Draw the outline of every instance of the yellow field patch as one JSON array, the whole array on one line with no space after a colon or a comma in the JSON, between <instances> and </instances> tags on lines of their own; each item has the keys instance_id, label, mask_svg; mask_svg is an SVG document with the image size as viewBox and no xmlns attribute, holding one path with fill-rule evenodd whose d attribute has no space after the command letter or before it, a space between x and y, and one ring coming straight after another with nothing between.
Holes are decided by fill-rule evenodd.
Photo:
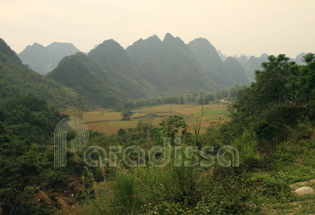
<instances>
[{"instance_id":1,"label":"yellow field patch","mask_svg":"<svg viewBox=\"0 0 315 215\"><path fill-rule=\"evenodd\" d=\"M119 111L117 112L105 109L99 109L89 112L83 112L83 120L87 125L89 129L104 133L109 135L117 133L119 129L135 128L139 121L147 122L151 122L153 126L157 126L166 116L171 115L181 115L184 119L189 127L190 132L194 131L193 130L193 126L196 122L198 113L200 115L201 110L201 106L193 105L161 105L157 106L138 108L132 110L133 114L130 121L123 121ZM227 105L222 103L216 103L218 104L204 105L204 114L201 125L202 127L200 132L202 133L206 132L206 128L209 127L211 122L220 122L222 123L229 120L227 117L229 113L227 110ZM73 116L73 111L68 110L61 113L69 114L69 116Z\"/></svg>"}]
</instances>

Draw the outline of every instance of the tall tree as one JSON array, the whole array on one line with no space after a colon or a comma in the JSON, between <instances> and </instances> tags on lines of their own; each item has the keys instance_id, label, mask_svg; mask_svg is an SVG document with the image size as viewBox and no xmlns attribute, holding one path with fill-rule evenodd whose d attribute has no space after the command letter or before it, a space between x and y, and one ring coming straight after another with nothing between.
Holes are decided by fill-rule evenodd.
<instances>
[{"instance_id":1,"label":"tall tree","mask_svg":"<svg viewBox=\"0 0 315 215\"><path fill-rule=\"evenodd\" d=\"M123 120L130 120L130 118L133 114L130 110L124 109L123 110L121 113L122 118L123 116Z\"/></svg>"},{"instance_id":2,"label":"tall tree","mask_svg":"<svg viewBox=\"0 0 315 215\"><path fill-rule=\"evenodd\" d=\"M305 65L297 66L297 65L290 67L289 71L290 73L288 87L290 91L290 94L295 103L304 104L308 104L311 100L315 98L315 55L311 53L309 53L304 56L303 57L303 61L307 64Z\"/></svg>"},{"instance_id":3,"label":"tall tree","mask_svg":"<svg viewBox=\"0 0 315 215\"><path fill-rule=\"evenodd\" d=\"M256 70L255 73L256 85L254 85L256 89L255 88L256 94L261 105L267 105L271 103L279 107L287 99L289 99L287 86L289 73L288 71L289 67L295 64L295 62L289 62L290 58L287 57L283 54L281 54L276 57L271 54L268 58L269 62L262 62L263 71Z\"/></svg>"}]
</instances>

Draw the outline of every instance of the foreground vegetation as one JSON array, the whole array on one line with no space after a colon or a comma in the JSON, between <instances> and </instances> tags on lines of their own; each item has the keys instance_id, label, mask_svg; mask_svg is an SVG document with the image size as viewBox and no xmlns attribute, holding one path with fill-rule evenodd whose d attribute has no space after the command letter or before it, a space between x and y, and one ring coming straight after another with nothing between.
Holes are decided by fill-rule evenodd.
<instances>
[{"instance_id":1,"label":"foreground vegetation","mask_svg":"<svg viewBox=\"0 0 315 215\"><path fill-rule=\"evenodd\" d=\"M196 123L193 135L178 134L184 139L182 145L183 149L191 145L201 147L210 145L214 147L214 155L220 147L227 145L236 147L240 153L240 160L239 167L226 168L215 163L210 167L175 167L172 162L163 168L150 166L139 168L127 169L130 171L119 171L128 168L122 163L114 179L115 183L111 190L106 191L96 200L92 200L87 213L112 214L143 214L262 214L267 213L288 214L286 213L306 214L314 212L314 196L297 196L291 192L290 185L296 182L306 181L314 178L314 149L315 145L313 104L314 98L314 88L310 77L314 72L314 55L310 54L305 57L306 66L296 66L283 55L277 57L269 56L269 62L263 64L264 71L256 71L256 82L246 89L240 92L238 99L234 106L237 110L230 122L218 127L214 125L209 127L206 135L199 135L199 118ZM160 134L171 138L176 136L177 121L171 116L157 128L154 136ZM145 129L140 126L139 134L146 138L149 133L144 134ZM200 152L200 159L206 156ZM192 161L192 157L185 158ZM150 144L151 138L146 141ZM129 136L124 136L125 141ZM157 138L154 143L159 143ZM165 123L173 121L173 124ZM307 184L314 187L312 183ZM111 191L115 195L110 195ZM125 135L129 134L121 132Z\"/></svg>"}]
</instances>

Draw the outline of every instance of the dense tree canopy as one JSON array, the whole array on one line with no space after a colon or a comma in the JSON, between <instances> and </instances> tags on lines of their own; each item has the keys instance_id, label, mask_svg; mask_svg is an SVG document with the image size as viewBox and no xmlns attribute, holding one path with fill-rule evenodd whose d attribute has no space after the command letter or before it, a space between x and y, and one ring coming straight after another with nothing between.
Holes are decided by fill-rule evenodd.
<instances>
[{"instance_id":1,"label":"dense tree canopy","mask_svg":"<svg viewBox=\"0 0 315 215\"><path fill-rule=\"evenodd\" d=\"M255 75L256 83L252 83L250 87L242 90L234 106L238 109L239 114L251 115L275 107L280 110L283 110L283 107L296 106L304 107L305 106L309 108L309 112L313 110L313 103L315 91L315 69L314 54L310 53L302 57L306 65L298 65L293 62L283 54L276 57L272 55L268 57L268 62L263 62L262 65L263 70L256 70Z\"/></svg>"},{"instance_id":2,"label":"dense tree canopy","mask_svg":"<svg viewBox=\"0 0 315 215\"><path fill-rule=\"evenodd\" d=\"M287 86L289 73L288 72L289 67L295 64L294 62L289 62L289 58L284 55L280 55L277 57L270 55L268 58L269 62L262 62L263 71L256 71L256 77L255 75L256 82L255 87L255 91L257 99L262 105L266 105L270 103L273 103L279 106L288 98L288 91Z\"/></svg>"},{"instance_id":3,"label":"dense tree canopy","mask_svg":"<svg viewBox=\"0 0 315 215\"><path fill-rule=\"evenodd\" d=\"M312 100L315 98L315 55L311 53L309 53L303 57L303 59L306 64L306 65L297 66L297 65L291 67L289 71L289 74L288 87L290 91L291 100L296 104L296 103L301 104L307 104Z\"/></svg>"}]
</instances>

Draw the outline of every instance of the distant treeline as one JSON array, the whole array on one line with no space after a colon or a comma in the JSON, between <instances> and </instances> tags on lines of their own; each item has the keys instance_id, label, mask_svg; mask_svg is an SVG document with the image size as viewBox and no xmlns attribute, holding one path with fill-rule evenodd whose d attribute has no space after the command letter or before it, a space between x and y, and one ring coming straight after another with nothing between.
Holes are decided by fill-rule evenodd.
<instances>
[{"instance_id":1,"label":"distant treeline","mask_svg":"<svg viewBox=\"0 0 315 215\"><path fill-rule=\"evenodd\" d=\"M124 102L123 105L124 108L131 109L139 107L143 107L150 106L166 104L193 104L200 105L204 104L207 105L211 102L218 101L216 100L226 99L230 101L234 101L237 97L239 91L246 88L246 86L242 86L236 85L228 90L226 89L220 91L215 93L209 93L207 94L203 92L197 93L193 93L185 95L173 96L165 96L145 99L135 100L129 100Z\"/></svg>"}]
</instances>

